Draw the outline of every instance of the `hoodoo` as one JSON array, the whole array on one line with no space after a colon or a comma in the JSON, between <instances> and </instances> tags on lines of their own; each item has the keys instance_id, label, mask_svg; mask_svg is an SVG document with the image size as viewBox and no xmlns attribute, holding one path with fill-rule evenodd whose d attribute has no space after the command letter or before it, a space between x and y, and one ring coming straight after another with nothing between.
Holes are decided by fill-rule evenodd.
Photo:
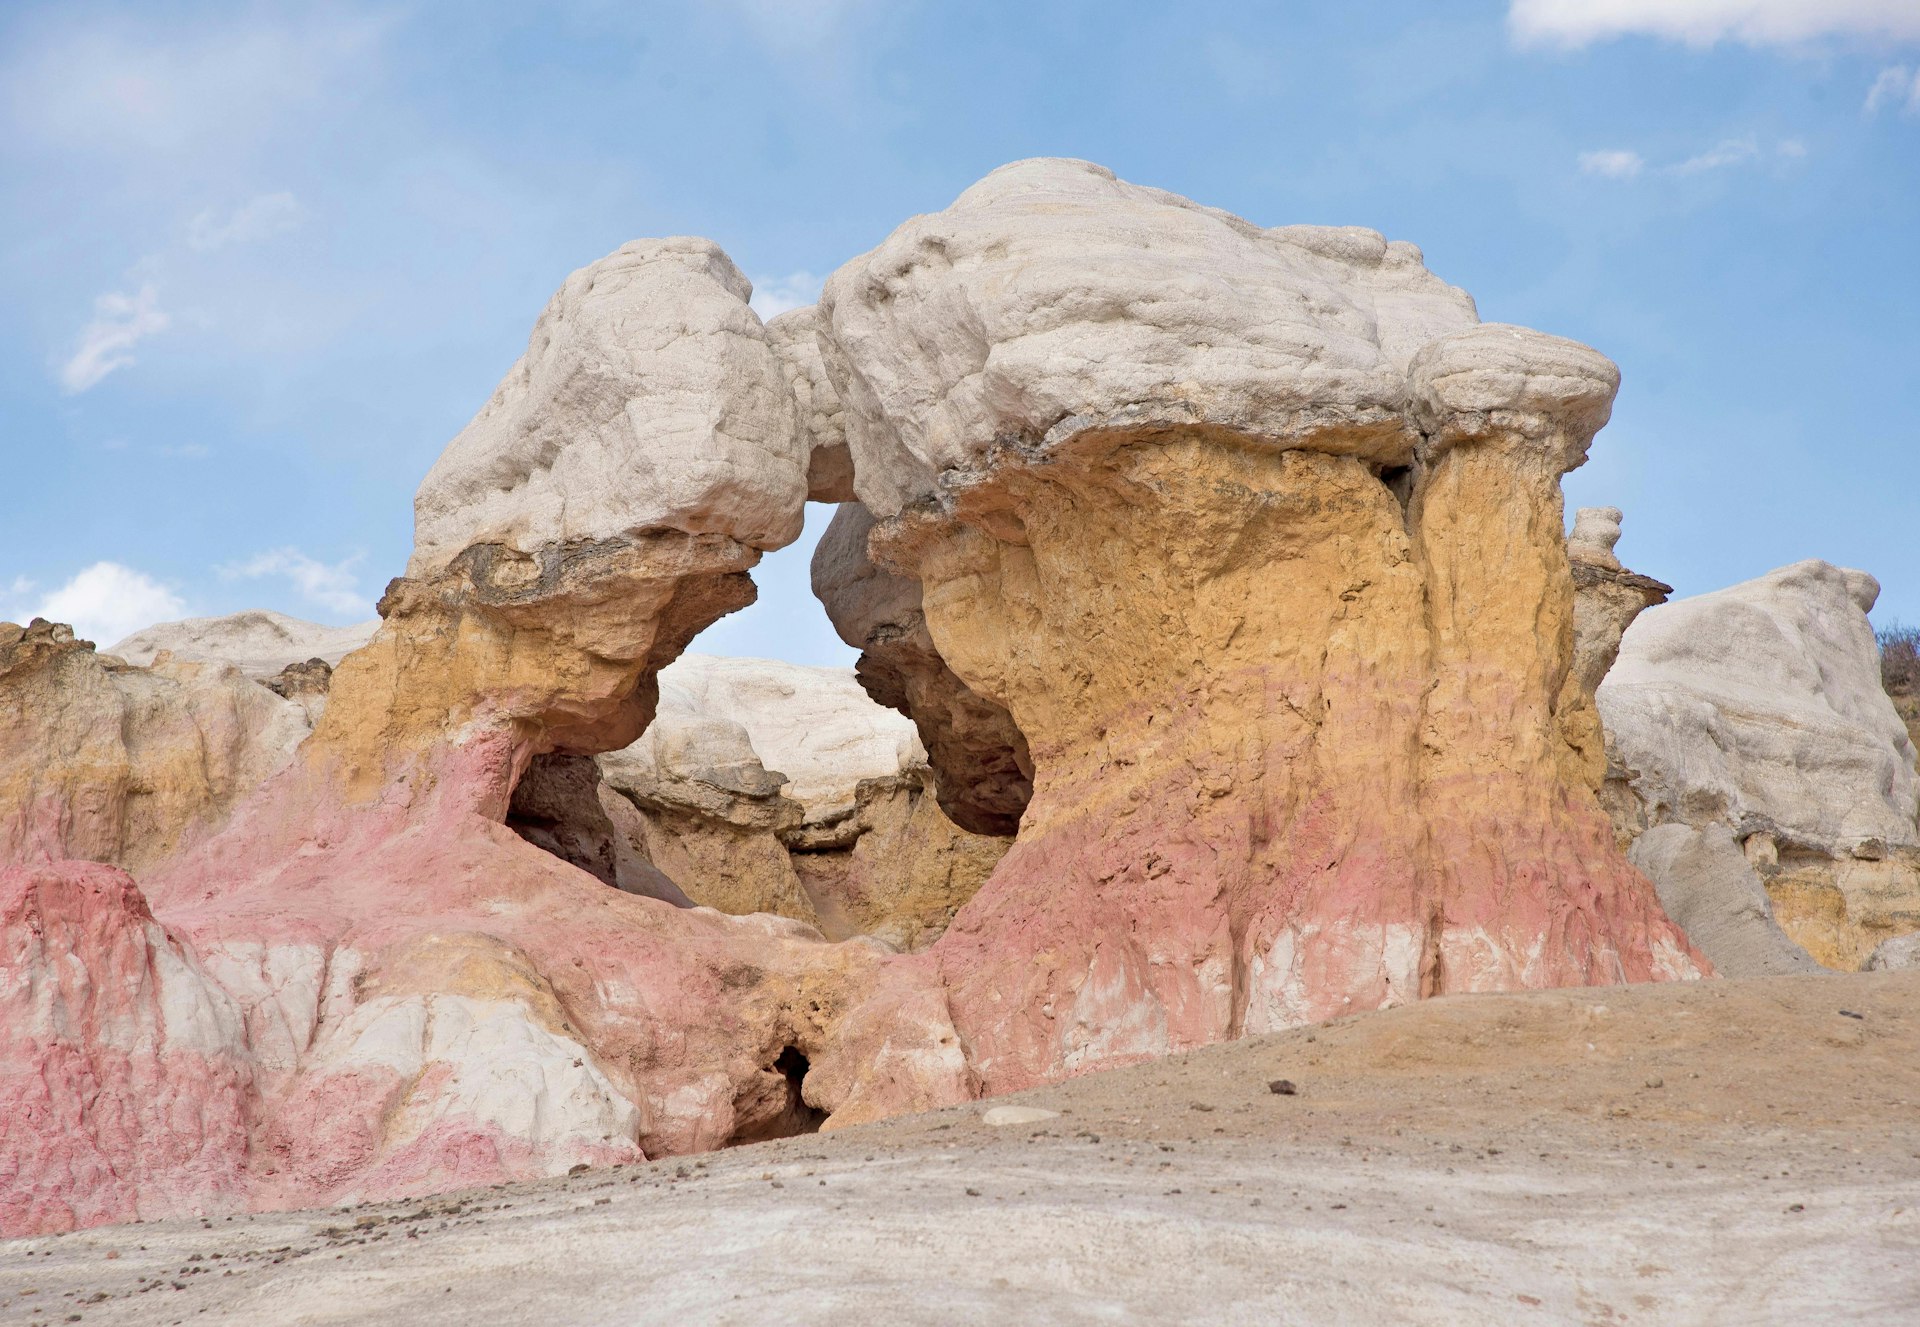
<instances>
[{"instance_id":1,"label":"hoodoo","mask_svg":"<svg viewBox=\"0 0 1920 1327\"><path fill-rule=\"evenodd\" d=\"M164 631L216 663L98 657L51 625L8 629L0 648L0 726L18 752L99 751L95 765L1 758L0 985L6 1066L58 1066L0 1102L1 1235L142 1215L340 1203L698 1150L899 1113L1431 994L1694 977L1708 968L1622 856L1596 798L1600 753L1558 488L1609 414L1616 370L1584 345L1478 320L1470 298L1427 272L1417 249L1359 228L1261 227L1070 160L1012 164L836 272L817 307L761 324L740 271L708 240L639 240L571 276L540 318L525 354L421 485L408 572L386 590L377 633L345 655L283 620ZM842 503L813 575L869 694L915 724L868 712L853 685L699 665L656 729L661 673L708 623L751 602L757 559L798 537L807 499ZM818 685L792 712L748 717L741 696ZM62 968L62 948L87 947L90 982Z\"/></svg>"}]
</instances>

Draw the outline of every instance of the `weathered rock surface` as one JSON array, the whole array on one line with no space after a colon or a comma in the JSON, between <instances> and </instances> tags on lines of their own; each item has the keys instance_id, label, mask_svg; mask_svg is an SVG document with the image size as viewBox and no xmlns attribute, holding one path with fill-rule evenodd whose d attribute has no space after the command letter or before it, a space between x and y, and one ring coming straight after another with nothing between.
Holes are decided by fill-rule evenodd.
<instances>
[{"instance_id":1,"label":"weathered rock surface","mask_svg":"<svg viewBox=\"0 0 1920 1327\"><path fill-rule=\"evenodd\" d=\"M139 872L220 825L238 801L289 760L311 727L305 711L222 663L164 659L152 668L133 667L74 638L70 628L37 620L26 628L0 622L0 863L76 859L113 863Z\"/></svg>"},{"instance_id":2,"label":"weathered rock surface","mask_svg":"<svg viewBox=\"0 0 1920 1327\"><path fill-rule=\"evenodd\" d=\"M1476 325L1470 299L1426 273L1415 250L1363 231L1266 230L1074 162L1028 162L1005 168L830 277L819 308L863 502L880 520L867 543L882 567L920 582L924 622L940 656L969 689L1006 707L1033 755L1033 793L1013 849L930 953L984 1088L995 1091L1434 993L1691 976L1706 969L1617 850L1558 707L1573 664L1573 594L1558 485L1608 415L1617 372L1591 349L1519 328Z\"/></svg>"},{"instance_id":3,"label":"weathered rock surface","mask_svg":"<svg viewBox=\"0 0 1920 1327\"><path fill-rule=\"evenodd\" d=\"M1574 660L1568 691L1562 698L1561 707L1571 739L1586 758L1589 783L1600 789L1607 775L1604 737L1594 695L1615 661L1625 631L1645 608L1664 602L1672 587L1624 568L1613 550L1620 537L1622 514L1618 508L1584 508L1577 511L1574 528L1568 539L1568 555L1574 583Z\"/></svg>"},{"instance_id":4,"label":"weathered rock surface","mask_svg":"<svg viewBox=\"0 0 1920 1327\"><path fill-rule=\"evenodd\" d=\"M370 640L379 625L378 620L336 627L309 622L269 610L247 610L222 617L189 619L150 627L129 636L103 652L137 665L150 665L164 651L178 660L227 663L254 680L263 682L316 658L331 668Z\"/></svg>"},{"instance_id":5,"label":"weathered rock surface","mask_svg":"<svg viewBox=\"0 0 1920 1327\"><path fill-rule=\"evenodd\" d=\"M1786 933L1826 966L1854 970L1883 938L1920 927L1920 788L1912 743L1880 683L1878 654L1867 616L1879 588L1867 574L1807 560L1729 588L1648 610L1626 633L1617 662L1598 691L1616 787L1610 802L1625 834L1663 823L1727 826L1767 885L1776 916Z\"/></svg>"},{"instance_id":6,"label":"weathered rock surface","mask_svg":"<svg viewBox=\"0 0 1920 1327\"><path fill-rule=\"evenodd\" d=\"M719 247L706 239L638 240L570 276L536 323L528 349L487 404L435 463L415 499L416 539L408 574L417 579L443 570L466 550L495 546L523 554L568 544L587 545L659 528L726 537L754 550L779 547L798 537L807 488L808 454L785 372L761 323L746 304L752 287Z\"/></svg>"},{"instance_id":7,"label":"weathered rock surface","mask_svg":"<svg viewBox=\"0 0 1920 1327\"><path fill-rule=\"evenodd\" d=\"M854 500L852 459L845 437L844 410L826 372L817 341L818 313L812 306L781 314L766 323L767 334L798 407L801 434L807 446L807 498L811 501L838 503Z\"/></svg>"},{"instance_id":8,"label":"weathered rock surface","mask_svg":"<svg viewBox=\"0 0 1920 1327\"><path fill-rule=\"evenodd\" d=\"M1862 969L1868 971L1899 971L1920 969L1920 931L1883 940L1872 952Z\"/></svg>"},{"instance_id":9,"label":"weathered rock surface","mask_svg":"<svg viewBox=\"0 0 1920 1327\"><path fill-rule=\"evenodd\" d=\"M1668 823L1652 828L1635 840L1627 856L1654 883L1664 910L1710 960L1719 975L1732 978L1781 975L1819 970L1819 964L1779 928L1762 881L1727 827L1716 823L1699 830L1681 823Z\"/></svg>"}]
</instances>

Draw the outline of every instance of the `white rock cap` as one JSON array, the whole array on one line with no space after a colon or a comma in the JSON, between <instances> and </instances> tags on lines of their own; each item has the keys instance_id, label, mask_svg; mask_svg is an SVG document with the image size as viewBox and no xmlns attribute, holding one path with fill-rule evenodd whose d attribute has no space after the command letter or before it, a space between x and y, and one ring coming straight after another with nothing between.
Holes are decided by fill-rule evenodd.
<instances>
[{"instance_id":1,"label":"white rock cap","mask_svg":"<svg viewBox=\"0 0 1920 1327\"><path fill-rule=\"evenodd\" d=\"M752 287L719 246L703 238L637 240L569 277L534 326L528 349L482 409L434 464L415 497L415 544L408 575L431 575L472 544L499 543L528 553L560 541L605 539L650 529L723 534L762 550L786 545L800 533L809 459L785 372L748 300Z\"/></svg>"},{"instance_id":2,"label":"white rock cap","mask_svg":"<svg viewBox=\"0 0 1920 1327\"><path fill-rule=\"evenodd\" d=\"M1006 165L966 191L945 211L910 219L873 251L845 264L828 279L819 308L822 354L844 409L859 497L883 519L935 489L936 475L979 470L998 440L1038 440L1103 426L1164 422L1216 424L1286 443L1304 442L1402 464L1417 441L1408 372L1415 355L1433 340L1477 325L1471 297L1428 273L1417 248L1364 229L1290 226L1270 230L1169 193L1125 183L1103 168L1080 160L1036 159Z\"/></svg>"}]
</instances>

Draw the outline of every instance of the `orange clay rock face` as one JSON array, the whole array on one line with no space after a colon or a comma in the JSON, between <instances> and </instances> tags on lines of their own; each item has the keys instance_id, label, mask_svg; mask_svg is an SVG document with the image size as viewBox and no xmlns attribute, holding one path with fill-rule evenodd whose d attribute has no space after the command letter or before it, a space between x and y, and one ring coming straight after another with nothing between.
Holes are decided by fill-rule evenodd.
<instances>
[{"instance_id":1,"label":"orange clay rock face","mask_svg":"<svg viewBox=\"0 0 1920 1327\"><path fill-rule=\"evenodd\" d=\"M1595 351L1523 329L1477 325L1466 297L1425 273L1414 250L1363 231L1260 230L1073 162L1009 166L834 275L822 301L861 498L879 519L868 545L881 566L918 581L929 639L964 686L1008 710L1031 752L1034 788L1014 848L932 951L979 1080L990 1092L1431 994L1694 977L1706 967L1619 854L1561 710L1573 660L1573 594L1558 485L1607 416L1617 374Z\"/></svg>"}]
</instances>

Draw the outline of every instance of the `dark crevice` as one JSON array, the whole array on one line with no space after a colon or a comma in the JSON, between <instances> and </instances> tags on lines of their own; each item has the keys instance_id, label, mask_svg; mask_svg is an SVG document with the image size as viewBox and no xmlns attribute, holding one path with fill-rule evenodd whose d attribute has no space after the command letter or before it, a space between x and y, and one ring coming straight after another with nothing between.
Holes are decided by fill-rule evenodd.
<instances>
[{"instance_id":1,"label":"dark crevice","mask_svg":"<svg viewBox=\"0 0 1920 1327\"><path fill-rule=\"evenodd\" d=\"M735 1100L735 1130L726 1143L727 1147L819 1132L828 1113L808 1105L802 1095L803 1082L810 1067L809 1059L794 1046L787 1046L772 1063L740 1088Z\"/></svg>"}]
</instances>

